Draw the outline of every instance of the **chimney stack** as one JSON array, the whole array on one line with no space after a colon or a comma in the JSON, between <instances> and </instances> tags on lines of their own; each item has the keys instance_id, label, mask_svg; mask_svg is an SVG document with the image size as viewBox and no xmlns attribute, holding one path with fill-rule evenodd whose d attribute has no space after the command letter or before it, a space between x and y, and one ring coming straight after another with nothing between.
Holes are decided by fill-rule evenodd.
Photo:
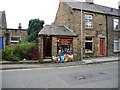
<instances>
[{"instance_id":1,"label":"chimney stack","mask_svg":"<svg viewBox=\"0 0 120 90\"><path fill-rule=\"evenodd\" d=\"M18 28L19 29L23 28L22 27L20 22Z\"/></svg>"},{"instance_id":2,"label":"chimney stack","mask_svg":"<svg viewBox=\"0 0 120 90\"><path fill-rule=\"evenodd\" d=\"M93 4L94 4L93 0L86 0L86 3Z\"/></svg>"},{"instance_id":3,"label":"chimney stack","mask_svg":"<svg viewBox=\"0 0 120 90\"><path fill-rule=\"evenodd\" d=\"M118 14L120 17L120 0L118 3Z\"/></svg>"},{"instance_id":4,"label":"chimney stack","mask_svg":"<svg viewBox=\"0 0 120 90\"><path fill-rule=\"evenodd\" d=\"M120 0L118 3L118 7L120 10Z\"/></svg>"},{"instance_id":5,"label":"chimney stack","mask_svg":"<svg viewBox=\"0 0 120 90\"><path fill-rule=\"evenodd\" d=\"M60 2L76 2L76 0L60 0Z\"/></svg>"},{"instance_id":6,"label":"chimney stack","mask_svg":"<svg viewBox=\"0 0 120 90\"><path fill-rule=\"evenodd\" d=\"M1 17L0 23L1 25L0 26L3 28L7 28L7 24L5 11L2 11L1 15L0 13L0 19Z\"/></svg>"}]
</instances>

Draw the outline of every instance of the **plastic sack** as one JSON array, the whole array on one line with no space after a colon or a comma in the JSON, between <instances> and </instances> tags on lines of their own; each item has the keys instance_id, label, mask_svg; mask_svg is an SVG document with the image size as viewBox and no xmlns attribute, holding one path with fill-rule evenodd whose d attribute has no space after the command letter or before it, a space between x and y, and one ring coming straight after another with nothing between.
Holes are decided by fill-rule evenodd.
<instances>
[{"instance_id":1,"label":"plastic sack","mask_svg":"<svg viewBox=\"0 0 120 90\"><path fill-rule=\"evenodd\" d=\"M64 56L60 56L60 62L65 62L65 59L64 61L65 57Z\"/></svg>"}]
</instances>

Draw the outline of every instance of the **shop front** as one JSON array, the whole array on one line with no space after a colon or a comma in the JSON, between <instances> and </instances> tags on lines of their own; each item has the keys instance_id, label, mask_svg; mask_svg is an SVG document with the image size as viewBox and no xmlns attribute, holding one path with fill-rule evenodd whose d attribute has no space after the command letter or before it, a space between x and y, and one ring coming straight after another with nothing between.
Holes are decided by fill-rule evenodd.
<instances>
[{"instance_id":1,"label":"shop front","mask_svg":"<svg viewBox=\"0 0 120 90\"><path fill-rule=\"evenodd\" d=\"M68 56L73 56L73 38L78 36L73 32L67 28L63 26L52 26L48 25L50 26L45 26L39 33L39 47L40 59L53 59L54 57L63 56L68 55L66 56L70 55Z\"/></svg>"},{"instance_id":2,"label":"shop front","mask_svg":"<svg viewBox=\"0 0 120 90\"><path fill-rule=\"evenodd\" d=\"M73 39L71 38L58 38L57 41L57 53L60 54L73 54L73 43L72 45Z\"/></svg>"}]
</instances>

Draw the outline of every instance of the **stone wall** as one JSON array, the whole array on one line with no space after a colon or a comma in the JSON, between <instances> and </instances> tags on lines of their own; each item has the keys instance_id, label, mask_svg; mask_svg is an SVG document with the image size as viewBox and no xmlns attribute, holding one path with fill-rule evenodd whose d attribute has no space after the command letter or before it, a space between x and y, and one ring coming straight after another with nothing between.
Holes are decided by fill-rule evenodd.
<instances>
[{"instance_id":1,"label":"stone wall","mask_svg":"<svg viewBox=\"0 0 120 90\"><path fill-rule=\"evenodd\" d=\"M109 56L114 56L120 54L120 52L114 52L114 39L120 38L120 31L114 31L113 28L113 18L119 18L120 20L120 17L110 16L106 17L108 18L107 22L108 20L108 52L107 52Z\"/></svg>"},{"instance_id":2,"label":"stone wall","mask_svg":"<svg viewBox=\"0 0 120 90\"><path fill-rule=\"evenodd\" d=\"M43 45L43 36L39 36L38 39L38 44L39 48L38 46L39 56L39 60L43 60L43 53L44 55L43 48L44 48Z\"/></svg>"},{"instance_id":3,"label":"stone wall","mask_svg":"<svg viewBox=\"0 0 120 90\"><path fill-rule=\"evenodd\" d=\"M93 53L89 54L85 54L85 49L83 49L85 57L86 56L100 56L100 38L104 38L105 40L105 51L104 49L105 52L104 57L106 54L106 45L107 47L106 40L106 16L101 14L86 12L84 12L83 17L83 40L84 44L83 48L85 48L85 37L92 37L93 39ZM85 16L84 18L85 14L88 14L93 15L93 28L91 29L86 29L85 26ZM102 32L102 35L100 36L97 35L98 32Z\"/></svg>"},{"instance_id":4,"label":"stone wall","mask_svg":"<svg viewBox=\"0 0 120 90\"><path fill-rule=\"evenodd\" d=\"M106 19L105 15L100 14L96 13L87 12L83 11L83 19L82 17L83 23L83 47L82 45L83 49L83 53L84 57L95 56L100 56L100 51L99 53L100 49L99 45L100 43L100 38L104 38L105 40L105 53L104 57L106 54L106 45L107 47L106 40ZM74 49L73 54L76 56L80 56L80 48L81 38L80 34L82 33L80 33L81 27L81 16L80 14L81 12L82 11L73 9L65 3L61 2L59 6L55 21L55 25L62 26L66 25L67 26L72 29L75 33L79 35L78 37L73 39L73 51ZM94 52L91 54L86 54L85 51L85 37L93 37ZM86 29L85 26L85 14L88 14L93 15L93 28L91 29ZM98 31L102 31L102 36L100 37L97 36Z\"/></svg>"},{"instance_id":5,"label":"stone wall","mask_svg":"<svg viewBox=\"0 0 120 90\"><path fill-rule=\"evenodd\" d=\"M52 37L52 56L56 56L57 54L57 37Z\"/></svg>"},{"instance_id":6,"label":"stone wall","mask_svg":"<svg viewBox=\"0 0 120 90\"><path fill-rule=\"evenodd\" d=\"M0 37L4 37L4 45L9 45L7 46L14 45L17 43L10 42L10 37L20 37L22 39L20 40L25 40L27 35L27 30L20 29L22 30L16 29L1 29L0 32ZM8 36L5 35L5 32L9 33L8 34ZM7 41L6 42L6 40L7 40Z\"/></svg>"}]
</instances>

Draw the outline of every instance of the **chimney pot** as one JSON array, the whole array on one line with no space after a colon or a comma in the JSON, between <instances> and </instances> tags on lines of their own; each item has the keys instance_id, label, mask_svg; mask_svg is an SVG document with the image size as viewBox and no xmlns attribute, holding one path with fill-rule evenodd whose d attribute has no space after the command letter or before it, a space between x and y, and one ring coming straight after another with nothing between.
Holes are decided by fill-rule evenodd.
<instances>
[{"instance_id":1,"label":"chimney pot","mask_svg":"<svg viewBox=\"0 0 120 90\"><path fill-rule=\"evenodd\" d=\"M120 0L118 3L118 7L120 10Z\"/></svg>"},{"instance_id":2,"label":"chimney pot","mask_svg":"<svg viewBox=\"0 0 120 90\"><path fill-rule=\"evenodd\" d=\"M19 29L23 28L22 27L20 22L18 28Z\"/></svg>"},{"instance_id":3,"label":"chimney pot","mask_svg":"<svg viewBox=\"0 0 120 90\"><path fill-rule=\"evenodd\" d=\"M93 0L86 0L86 3L93 4L94 4Z\"/></svg>"},{"instance_id":4,"label":"chimney pot","mask_svg":"<svg viewBox=\"0 0 120 90\"><path fill-rule=\"evenodd\" d=\"M60 0L60 2L76 2L76 0Z\"/></svg>"}]
</instances>

